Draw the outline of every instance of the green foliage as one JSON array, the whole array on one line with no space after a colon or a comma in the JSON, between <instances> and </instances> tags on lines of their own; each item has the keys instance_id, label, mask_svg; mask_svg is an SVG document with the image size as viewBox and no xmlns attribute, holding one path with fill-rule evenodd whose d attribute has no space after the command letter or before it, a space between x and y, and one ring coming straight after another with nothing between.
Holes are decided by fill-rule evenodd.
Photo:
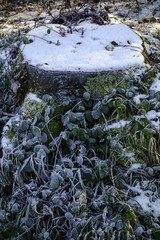
<instances>
[{"instance_id":1,"label":"green foliage","mask_svg":"<svg viewBox=\"0 0 160 240\"><path fill-rule=\"evenodd\" d=\"M92 97L103 96L104 96L114 89L121 88L125 88L129 87L127 82L124 79L124 74L120 71L116 73L109 73L105 75L99 75L93 78L89 78L87 81L87 82L84 87L86 88L84 89L92 95Z\"/></svg>"},{"instance_id":2,"label":"green foliage","mask_svg":"<svg viewBox=\"0 0 160 240\"><path fill-rule=\"evenodd\" d=\"M0 217L0 238L27 239L46 239L89 239L93 237L97 239L111 239L114 235L115 239L128 239L128 235L138 240L158 234L154 227L156 223L153 216L149 216L148 224L144 221L143 212L140 205L134 205L130 199L134 199L136 192L128 190L143 179L144 175L151 183L153 176L157 176L160 170L157 166L149 168L145 165L141 165L141 171L128 168L134 163L138 163L143 154L143 163L158 163L159 143L157 132L146 118L137 119L133 117L138 113L133 100L135 93L131 96L126 94L126 90L117 88L101 99L96 100L92 98L88 92L84 93L83 98L75 103L68 101L60 105L55 102L54 98L44 94L41 108L29 118L30 108L19 119L13 118L8 130L3 134L9 138L13 148L6 151L1 161L0 189L2 195ZM116 121L129 118L130 122L123 127L111 129L111 125ZM148 185L151 191L155 192L154 196L156 201L160 193L158 182L154 186ZM146 110L150 108L150 101L142 103ZM137 155L139 150L142 155ZM130 87L127 91L133 91Z\"/></svg>"},{"instance_id":3,"label":"green foliage","mask_svg":"<svg viewBox=\"0 0 160 240\"><path fill-rule=\"evenodd\" d=\"M3 135L3 156L0 160L0 239L20 239L24 240L33 239L79 239L95 239L100 240L121 239L125 240L130 239L159 239L159 218L154 218L154 212L145 212L141 205L137 203L137 198L140 194L135 187L138 183L145 196L149 193L149 201L152 206L160 197L159 177L160 169L160 155L159 132L145 115L150 110L159 110L160 96L158 92L147 90L158 72L150 70L145 72L140 76L131 71L127 75L120 72L96 77L88 80L85 87L87 91L83 94L83 98L75 102L67 101L59 105L52 96L44 95L42 101L38 102L30 99L25 99L21 109L22 114L19 118L13 117ZM2 60L0 93L2 97L0 101L0 115L4 111L10 111L14 95L11 89L11 81L17 72L23 69L21 65L11 71L5 71L5 64ZM146 98L136 105L133 98L140 93L146 94ZM131 167L133 163L142 163L138 168ZM17 60L20 64L22 59L19 53ZM10 143L7 148L5 142ZM124 125L119 121L125 121Z\"/></svg>"},{"instance_id":4,"label":"green foliage","mask_svg":"<svg viewBox=\"0 0 160 240\"><path fill-rule=\"evenodd\" d=\"M19 48L21 42L20 35L19 33L13 33L9 34L1 35L0 40L0 51L2 51L2 58L0 55L0 111L9 112L14 112L17 106L17 102L21 101L25 92L26 94L27 88L27 75L26 70L24 64L22 64L22 57ZM18 95L22 98L16 96Z\"/></svg>"}]
</instances>

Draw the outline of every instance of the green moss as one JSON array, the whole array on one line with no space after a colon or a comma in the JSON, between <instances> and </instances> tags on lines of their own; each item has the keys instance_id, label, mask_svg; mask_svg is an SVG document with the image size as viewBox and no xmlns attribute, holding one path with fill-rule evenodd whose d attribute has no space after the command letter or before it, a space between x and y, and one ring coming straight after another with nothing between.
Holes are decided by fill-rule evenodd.
<instances>
[{"instance_id":1,"label":"green moss","mask_svg":"<svg viewBox=\"0 0 160 240\"><path fill-rule=\"evenodd\" d=\"M106 75L99 75L93 78L88 78L88 79L84 87L86 91L90 93L93 97L102 96L104 96L112 91L112 89L121 88L127 88L128 84L127 83L124 79L124 73L119 71L114 73L109 73Z\"/></svg>"},{"instance_id":2,"label":"green moss","mask_svg":"<svg viewBox=\"0 0 160 240\"><path fill-rule=\"evenodd\" d=\"M26 97L23 104L21 109L26 118L34 118L35 114L38 112L39 112L45 107L46 103L43 101L39 102L35 100L31 99L27 97Z\"/></svg>"},{"instance_id":3,"label":"green moss","mask_svg":"<svg viewBox=\"0 0 160 240\"><path fill-rule=\"evenodd\" d=\"M14 138L15 134L15 132L8 130L5 131L5 136L7 137L11 140Z\"/></svg>"},{"instance_id":4,"label":"green moss","mask_svg":"<svg viewBox=\"0 0 160 240\"><path fill-rule=\"evenodd\" d=\"M58 136L59 136L59 135L62 130L63 126L61 122L61 118L59 117L58 117L54 119L49 122L48 126L50 133L48 132L47 127L44 128L44 132L47 134L47 138L49 142L52 140L50 134L51 133L54 138Z\"/></svg>"}]
</instances>

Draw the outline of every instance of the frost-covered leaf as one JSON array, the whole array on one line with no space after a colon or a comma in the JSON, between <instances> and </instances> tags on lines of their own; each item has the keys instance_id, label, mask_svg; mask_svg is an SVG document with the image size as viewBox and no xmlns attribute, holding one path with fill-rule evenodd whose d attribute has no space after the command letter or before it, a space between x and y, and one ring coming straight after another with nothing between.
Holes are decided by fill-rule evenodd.
<instances>
[{"instance_id":1,"label":"frost-covered leaf","mask_svg":"<svg viewBox=\"0 0 160 240\"><path fill-rule=\"evenodd\" d=\"M48 239L49 235L49 232L46 232L43 234L44 240ZM48 30L49 30L49 29L48 28Z\"/></svg>"},{"instance_id":2,"label":"frost-covered leaf","mask_svg":"<svg viewBox=\"0 0 160 240\"><path fill-rule=\"evenodd\" d=\"M141 236L142 235L144 231L142 227L140 226L138 227L137 228L134 233L135 233L136 236Z\"/></svg>"},{"instance_id":3,"label":"frost-covered leaf","mask_svg":"<svg viewBox=\"0 0 160 240\"><path fill-rule=\"evenodd\" d=\"M45 145L41 145L39 144L35 146L34 149L35 154L36 153L41 149L43 149L46 153L47 154L51 153L50 152L50 151Z\"/></svg>"},{"instance_id":4,"label":"frost-covered leaf","mask_svg":"<svg viewBox=\"0 0 160 240\"><path fill-rule=\"evenodd\" d=\"M47 107L45 111L45 115L48 116L49 115L51 110L50 106L47 106Z\"/></svg>"},{"instance_id":5,"label":"frost-covered leaf","mask_svg":"<svg viewBox=\"0 0 160 240\"><path fill-rule=\"evenodd\" d=\"M117 219L116 226L117 230L120 231L123 227L124 225L121 219L119 219L118 221Z\"/></svg>"},{"instance_id":6,"label":"frost-covered leaf","mask_svg":"<svg viewBox=\"0 0 160 240\"><path fill-rule=\"evenodd\" d=\"M73 171L71 169L67 168L65 168L64 171L66 177L70 179L71 178L73 178Z\"/></svg>"},{"instance_id":7,"label":"frost-covered leaf","mask_svg":"<svg viewBox=\"0 0 160 240\"><path fill-rule=\"evenodd\" d=\"M76 113L75 114L76 120L80 121L84 119L84 114L82 112L78 112Z\"/></svg>"},{"instance_id":8,"label":"frost-covered leaf","mask_svg":"<svg viewBox=\"0 0 160 240\"><path fill-rule=\"evenodd\" d=\"M89 137L86 130L82 128L76 127L75 126L72 130L73 135L80 138L82 140L87 140Z\"/></svg>"},{"instance_id":9,"label":"frost-covered leaf","mask_svg":"<svg viewBox=\"0 0 160 240\"><path fill-rule=\"evenodd\" d=\"M76 159L77 163L80 165L84 164L83 163L83 157L82 156L78 156Z\"/></svg>"},{"instance_id":10,"label":"frost-covered leaf","mask_svg":"<svg viewBox=\"0 0 160 240\"><path fill-rule=\"evenodd\" d=\"M13 204L13 205L11 209L11 211L14 215L15 214L19 212L20 205L17 203Z\"/></svg>"},{"instance_id":11,"label":"frost-covered leaf","mask_svg":"<svg viewBox=\"0 0 160 240\"><path fill-rule=\"evenodd\" d=\"M108 106L102 105L101 110L105 115L107 115L109 111L109 110Z\"/></svg>"},{"instance_id":12,"label":"frost-covered leaf","mask_svg":"<svg viewBox=\"0 0 160 240\"><path fill-rule=\"evenodd\" d=\"M102 109L98 108L92 111L92 117L97 120L98 119L101 117L101 110Z\"/></svg>"},{"instance_id":13,"label":"frost-covered leaf","mask_svg":"<svg viewBox=\"0 0 160 240\"><path fill-rule=\"evenodd\" d=\"M90 93L86 92L83 94L83 98L87 101L89 101L91 96Z\"/></svg>"},{"instance_id":14,"label":"frost-covered leaf","mask_svg":"<svg viewBox=\"0 0 160 240\"><path fill-rule=\"evenodd\" d=\"M32 129L33 134L38 137L41 137L41 129L35 126L33 126Z\"/></svg>"},{"instance_id":15,"label":"frost-covered leaf","mask_svg":"<svg viewBox=\"0 0 160 240\"><path fill-rule=\"evenodd\" d=\"M93 120L92 113L91 111L87 111L85 112L87 120L90 122L94 121Z\"/></svg>"},{"instance_id":16,"label":"frost-covered leaf","mask_svg":"<svg viewBox=\"0 0 160 240\"><path fill-rule=\"evenodd\" d=\"M67 167L67 166L71 168L75 167L74 166L73 161L70 159L66 157L64 158L62 158L61 161L64 162L65 166Z\"/></svg>"},{"instance_id":17,"label":"frost-covered leaf","mask_svg":"<svg viewBox=\"0 0 160 240\"><path fill-rule=\"evenodd\" d=\"M15 157L20 161L24 159L24 155L23 151L19 150L17 150L14 154Z\"/></svg>"},{"instance_id":18,"label":"frost-covered leaf","mask_svg":"<svg viewBox=\"0 0 160 240\"><path fill-rule=\"evenodd\" d=\"M45 153L44 149L40 149L37 154L37 158L42 159L46 157L46 151Z\"/></svg>"},{"instance_id":19,"label":"frost-covered leaf","mask_svg":"<svg viewBox=\"0 0 160 240\"><path fill-rule=\"evenodd\" d=\"M76 228L73 228L71 232L71 237L75 240L78 238L78 232Z\"/></svg>"},{"instance_id":20,"label":"frost-covered leaf","mask_svg":"<svg viewBox=\"0 0 160 240\"><path fill-rule=\"evenodd\" d=\"M56 172L54 170L51 174L50 188L51 186L52 190L56 190L59 186L60 184L58 176Z\"/></svg>"},{"instance_id":21,"label":"frost-covered leaf","mask_svg":"<svg viewBox=\"0 0 160 240\"><path fill-rule=\"evenodd\" d=\"M27 121L23 120L21 123L21 129L22 131L26 131L29 127L29 125Z\"/></svg>"},{"instance_id":22,"label":"frost-covered leaf","mask_svg":"<svg viewBox=\"0 0 160 240\"><path fill-rule=\"evenodd\" d=\"M42 190L42 197L45 199L49 196L51 195L51 190L47 189L46 190Z\"/></svg>"},{"instance_id":23,"label":"frost-covered leaf","mask_svg":"<svg viewBox=\"0 0 160 240\"><path fill-rule=\"evenodd\" d=\"M111 140L110 145L111 148L115 148L117 143L115 140Z\"/></svg>"},{"instance_id":24,"label":"frost-covered leaf","mask_svg":"<svg viewBox=\"0 0 160 240\"><path fill-rule=\"evenodd\" d=\"M46 123L49 122L50 119L48 115L45 116L45 121Z\"/></svg>"},{"instance_id":25,"label":"frost-covered leaf","mask_svg":"<svg viewBox=\"0 0 160 240\"><path fill-rule=\"evenodd\" d=\"M67 126L68 122L69 124L70 117L69 119L69 114L67 113L63 116L62 117L62 122L64 126Z\"/></svg>"},{"instance_id":26,"label":"frost-covered leaf","mask_svg":"<svg viewBox=\"0 0 160 240\"><path fill-rule=\"evenodd\" d=\"M69 212L66 212L65 215L66 219L70 220L73 219L73 215Z\"/></svg>"},{"instance_id":27,"label":"frost-covered leaf","mask_svg":"<svg viewBox=\"0 0 160 240\"><path fill-rule=\"evenodd\" d=\"M116 151L121 154L123 153L123 146L119 143L117 143L116 146Z\"/></svg>"},{"instance_id":28,"label":"frost-covered leaf","mask_svg":"<svg viewBox=\"0 0 160 240\"><path fill-rule=\"evenodd\" d=\"M42 97L43 101L49 102L47 101L50 101L52 98L53 97L47 94L43 95L43 99Z\"/></svg>"},{"instance_id":29,"label":"frost-covered leaf","mask_svg":"<svg viewBox=\"0 0 160 240\"><path fill-rule=\"evenodd\" d=\"M0 210L0 221L2 222L6 220L6 214L5 210Z\"/></svg>"},{"instance_id":30,"label":"frost-covered leaf","mask_svg":"<svg viewBox=\"0 0 160 240\"><path fill-rule=\"evenodd\" d=\"M47 141L47 134L43 132L42 131L41 138L39 139L42 143L46 143Z\"/></svg>"}]
</instances>

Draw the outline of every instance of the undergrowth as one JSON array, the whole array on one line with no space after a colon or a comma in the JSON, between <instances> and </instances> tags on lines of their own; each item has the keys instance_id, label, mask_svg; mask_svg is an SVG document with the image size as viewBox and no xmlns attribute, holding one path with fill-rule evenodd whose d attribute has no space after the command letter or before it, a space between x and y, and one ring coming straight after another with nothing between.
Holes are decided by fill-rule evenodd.
<instances>
[{"instance_id":1,"label":"undergrowth","mask_svg":"<svg viewBox=\"0 0 160 240\"><path fill-rule=\"evenodd\" d=\"M92 98L92 92L85 92L82 98L74 102L69 100L59 105L53 96L43 95L43 103L36 114L30 115L29 109L21 109L22 113L11 118L4 129L2 142L3 154L0 160L0 239L10 240L47 239L64 239L129 240L149 240L160 239L160 214L158 208L160 193L160 152L159 121L157 113L160 108L160 92L148 90L153 80L158 75L158 70L149 70L138 76L126 76L122 79L124 84L111 86L107 90L104 97L98 98L96 93ZM19 53L10 52L11 49L6 49L5 54L12 54L12 61L7 64L5 60L1 58L0 105L0 112L1 116L16 112L16 96L19 91L23 95L23 90L26 79L23 74L24 70L21 64L22 59ZM145 98L141 99L137 105L134 98L140 93L145 94ZM154 119L148 117L150 111L153 111ZM18 46L14 41L13 49L18 51Z\"/></svg>"},{"instance_id":2,"label":"undergrowth","mask_svg":"<svg viewBox=\"0 0 160 240\"><path fill-rule=\"evenodd\" d=\"M10 137L7 133L4 137L10 138L11 148L4 147L4 153L1 159L1 172L0 176L1 196L0 224L1 228L0 237L4 239L127 239L158 239L159 233L159 218L155 216L155 212L146 212L136 200L139 193L131 189L138 185L147 182L146 191L152 191L151 205L160 198L159 177L160 167L156 164L159 164L159 135L157 130L145 116L136 120L137 108L130 97L126 97L126 92L118 89L113 91L102 99L93 99L87 91L80 101L74 102L66 101L60 105L55 102L54 98L48 95L42 96L46 106L32 118L27 118L23 115L12 119L9 125ZM129 118L130 120L124 127L111 129L112 122ZM54 135L54 129L51 123L56 124L56 119L61 123L58 134ZM132 163L142 163L139 168L132 168Z\"/></svg>"}]
</instances>

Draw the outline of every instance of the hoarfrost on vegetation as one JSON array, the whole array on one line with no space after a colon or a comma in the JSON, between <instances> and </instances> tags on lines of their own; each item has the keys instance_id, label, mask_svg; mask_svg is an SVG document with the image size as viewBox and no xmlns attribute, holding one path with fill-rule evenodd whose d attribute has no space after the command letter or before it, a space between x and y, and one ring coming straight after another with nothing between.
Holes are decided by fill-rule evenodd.
<instances>
[{"instance_id":1,"label":"hoarfrost on vegetation","mask_svg":"<svg viewBox=\"0 0 160 240\"><path fill-rule=\"evenodd\" d=\"M141 103L141 99L144 99L148 97L148 95L144 94L140 94L136 95L133 99L133 100L136 104L140 104Z\"/></svg>"},{"instance_id":2,"label":"hoarfrost on vegetation","mask_svg":"<svg viewBox=\"0 0 160 240\"><path fill-rule=\"evenodd\" d=\"M156 92L160 91L160 73L158 73L152 84L150 88L150 90L154 90Z\"/></svg>"},{"instance_id":3,"label":"hoarfrost on vegetation","mask_svg":"<svg viewBox=\"0 0 160 240\"><path fill-rule=\"evenodd\" d=\"M142 208L144 212L150 215L152 215L156 218L158 218L160 215L160 200L158 196L156 191L153 191L149 190L149 187L152 183L149 181L143 181L143 182L141 185L139 182L133 187L129 186L127 187L135 193L137 193L137 196L128 201L131 203L132 203L135 201L139 203ZM134 168L133 169L134 171Z\"/></svg>"}]
</instances>

